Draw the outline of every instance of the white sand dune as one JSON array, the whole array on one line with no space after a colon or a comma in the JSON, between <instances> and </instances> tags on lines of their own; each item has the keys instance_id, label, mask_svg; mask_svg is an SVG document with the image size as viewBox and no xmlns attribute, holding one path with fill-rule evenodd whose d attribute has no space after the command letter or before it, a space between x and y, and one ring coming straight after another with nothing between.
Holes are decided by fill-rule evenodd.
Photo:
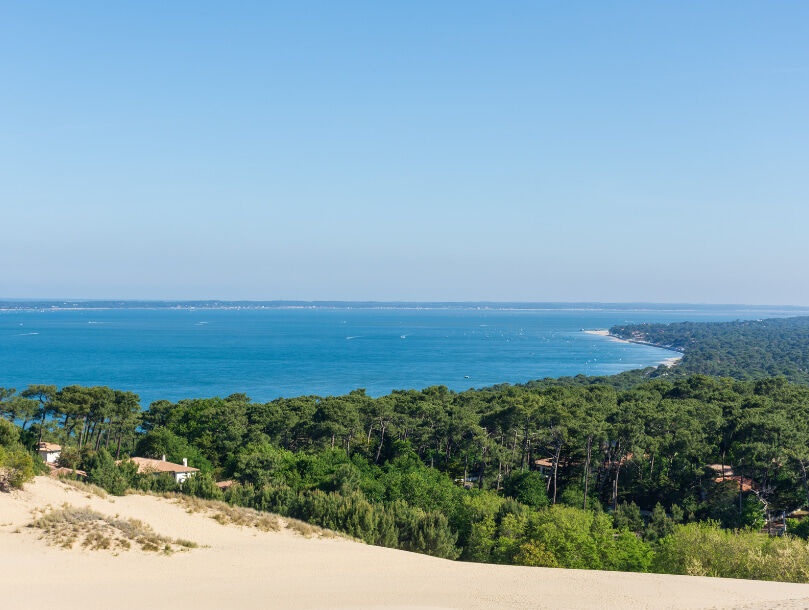
<instances>
[{"instance_id":1,"label":"white sand dune","mask_svg":"<svg viewBox=\"0 0 809 610\"><path fill-rule=\"evenodd\" d=\"M0 608L11 610L36 607L61 608L184 608L203 609L307 608L809 608L809 585L673 576L501 566L455 562L352 542L344 539L305 538L288 530L269 532L220 524L202 513L189 514L182 506L167 499L137 495L106 499L80 492L55 480L39 477L23 491L0 495ZM206 547L169 555L130 551L115 556L108 551L69 550L47 545L35 530L24 527L31 521L31 510L49 505L56 508L66 502L77 507L88 506L102 514L139 519L167 537L188 539Z\"/></svg>"}]
</instances>

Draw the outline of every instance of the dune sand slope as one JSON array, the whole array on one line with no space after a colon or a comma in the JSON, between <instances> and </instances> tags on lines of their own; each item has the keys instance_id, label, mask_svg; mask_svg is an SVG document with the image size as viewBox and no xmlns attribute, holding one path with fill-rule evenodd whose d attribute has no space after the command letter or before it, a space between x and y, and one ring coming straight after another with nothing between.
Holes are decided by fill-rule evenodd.
<instances>
[{"instance_id":1,"label":"dune sand slope","mask_svg":"<svg viewBox=\"0 0 809 610\"><path fill-rule=\"evenodd\" d=\"M706 578L485 565L449 561L332 538L305 538L288 530L269 532L220 524L202 513L189 514L183 507L167 499L137 495L116 498L91 496L51 479L39 477L23 491L0 495L0 607L8 610L36 607L73 608L192 608L196 610L232 608L770 608L809 608L809 585ZM151 525L158 533L174 538L184 538L206 546L170 555L131 551L115 556L108 551L67 550L47 545L35 530L27 528L33 508L58 507L66 502L76 507L87 506L106 515L135 518Z\"/></svg>"}]
</instances>

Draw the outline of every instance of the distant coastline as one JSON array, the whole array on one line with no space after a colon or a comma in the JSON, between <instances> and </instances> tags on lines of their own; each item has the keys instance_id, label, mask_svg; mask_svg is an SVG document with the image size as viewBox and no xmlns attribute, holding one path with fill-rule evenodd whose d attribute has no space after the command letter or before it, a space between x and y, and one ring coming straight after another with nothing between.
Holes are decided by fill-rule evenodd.
<instances>
[{"instance_id":1,"label":"distant coastline","mask_svg":"<svg viewBox=\"0 0 809 610\"><path fill-rule=\"evenodd\" d=\"M665 304L636 302L622 303L598 302L579 302L455 301L304 301L282 300L264 301L236 300L148 300L78 299L74 300L54 299L0 299L0 311L37 311L130 309L135 310L201 310L278 309L317 309L440 310L547 311L615 311L640 312L693 312L732 311L741 314L752 311L779 314L809 313L809 307L781 305L725 305L719 304L705 305L682 303Z\"/></svg>"},{"instance_id":2,"label":"distant coastline","mask_svg":"<svg viewBox=\"0 0 809 610\"><path fill-rule=\"evenodd\" d=\"M605 337L612 341L627 343L633 343L663 349L677 353L677 355L662 360L659 364L670 367L676 365L683 357L683 350L669 346L664 346L645 341L626 339L612 334L606 329L599 329L595 330L584 330L583 333Z\"/></svg>"}]
</instances>

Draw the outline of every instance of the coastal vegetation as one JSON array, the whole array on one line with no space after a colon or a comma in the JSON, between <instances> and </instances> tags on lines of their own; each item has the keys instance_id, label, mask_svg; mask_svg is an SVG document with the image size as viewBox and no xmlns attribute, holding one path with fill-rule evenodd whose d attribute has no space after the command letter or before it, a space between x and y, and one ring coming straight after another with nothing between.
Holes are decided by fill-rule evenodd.
<instances>
[{"instance_id":1,"label":"coastal vegetation","mask_svg":"<svg viewBox=\"0 0 809 610\"><path fill-rule=\"evenodd\" d=\"M609 378L572 378L454 392L442 386L395 392L375 399L359 389L343 396L302 396L257 403L244 394L172 402L159 399L140 412L137 395L104 387L30 386L19 393L5 389L0 406L0 448L24 461L41 439L61 443L60 466L86 471L89 482L119 496L130 490L177 492L221 508L213 512L227 518L226 505L300 520L374 544L467 561L558 567L728 576L807 582L809 522L800 510L809 506L809 386L791 382L784 376L747 379L680 373L693 347L685 347L683 363L655 376L644 370ZM139 473L129 455L183 461L200 471L180 485L170 474ZM760 345L773 363L789 350L775 340ZM644 340L669 341L669 335L647 335ZM717 353L732 352L720 342Z\"/></svg>"},{"instance_id":2,"label":"coastal vegetation","mask_svg":"<svg viewBox=\"0 0 809 610\"><path fill-rule=\"evenodd\" d=\"M715 564L686 565L682 539L721 540L764 557L804 554L806 542L790 533L778 544L744 532L758 530L769 519L808 505L809 495L806 467L809 463L809 388L780 379L741 381L696 375L683 378L649 380L627 391L603 385L508 386L457 393L438 387L371 398L360 390L338 397L306 396L258 403L241 394L220 398L159 401L140 413L122 407L122 393L103 388L26 389L25 394L39 393L38 410L25 428L4 421L4 429L14 429L22 444L33 448L40 436L63 444L62 465L86 471L90 482L118 495L130 489L172 491L298 519L375 544L470 561L616 570L716 573ZM187 461L201 471L180 487L169 475L139 474L128 454ZM773 573L781 580L803 580L802 574L790 570ZM13 420L15 394L7 394L3 410ZM223 491L213 483L219 478L235 481Z\"/></svg>"},{"instance_id":3,"label":"coastal vegetation","mask_svg":"<svg viewBox=\"0 0 809 610\"><path fill-rule=\"evenodd\" d=\"M21 488L24 483L32 479L37 471L38 462L32 455L19 441L19 430L12 422L0 418L0 492L8 491ZM4 390L0 389L0 397Z\"/></svg>"},{"instance_id":4,"label":"coastal vegetation","mask_svg":"<svg viewBox=\"0 0 809 610\"><path fill-rule=\"evenodd\" d=\"M780 375L794 382L809 383L809 316L798 317L743 321L702 323L686 322L667 324L645 324L617 326L610 329L611 334L620 338L674 348L685 353L675 372L680 375L699 374L746 379L756 379Z\"/></svg>"}]
</instances>

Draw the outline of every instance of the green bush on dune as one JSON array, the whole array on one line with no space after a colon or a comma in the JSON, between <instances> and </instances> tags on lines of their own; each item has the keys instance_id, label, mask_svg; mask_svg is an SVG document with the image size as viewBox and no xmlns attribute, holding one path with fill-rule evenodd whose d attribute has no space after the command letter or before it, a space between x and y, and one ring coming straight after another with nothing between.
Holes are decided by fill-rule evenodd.
<instances>
[{"instance_id":1,"label":"green bush on dune","mask_svg":"<svg viewBox=\"0 0 809 610\"><path fill-rule=\"evenodd\" d=\"M25 483L33 478L35 474L35 464L33 456L18 443L19 432L16 426L4 419L0 419L0 491L8 491L12 489L20 489Z\"/></svg>"},{"instance_id":2,"label":"green bush on dune","mask_svg":"<svg viewBox=\"0 0 809 610\"><path fill-rule=\"evenodd\" d=\"M809 581L809 542L791 536L775 537L752 530L732 531L722 529L715 524L702 522L676 526L674 532L661 540L652 563L652 571L663 573L753 579L804 583Z\"/></svg>"}]
</instances>

